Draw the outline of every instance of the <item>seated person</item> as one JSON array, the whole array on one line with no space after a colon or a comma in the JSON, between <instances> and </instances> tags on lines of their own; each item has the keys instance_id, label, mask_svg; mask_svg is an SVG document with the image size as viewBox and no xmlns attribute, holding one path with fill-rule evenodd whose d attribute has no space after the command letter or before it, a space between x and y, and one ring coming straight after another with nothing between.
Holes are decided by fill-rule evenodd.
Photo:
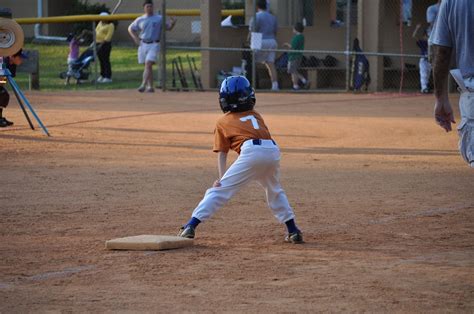
<instances>
[{"instance_id":1,"label":"seated person","mask_svg":"<svg viewBox=\"0 0 474 314\"><path fill-rule=\"evenodd\" d=\"M3 110L8 106L10 97L8 92L4 86L2 86L6 84L6 80L2 80L0 83L0 127L7 127L13 125L14 123L6 119L3 115ZM9 57L4 58L4 63L6 67L11 73L13 78L16 74L16 67L21 64L25 56L21 48L17 53Z\"/></svg>"}]
</instances>

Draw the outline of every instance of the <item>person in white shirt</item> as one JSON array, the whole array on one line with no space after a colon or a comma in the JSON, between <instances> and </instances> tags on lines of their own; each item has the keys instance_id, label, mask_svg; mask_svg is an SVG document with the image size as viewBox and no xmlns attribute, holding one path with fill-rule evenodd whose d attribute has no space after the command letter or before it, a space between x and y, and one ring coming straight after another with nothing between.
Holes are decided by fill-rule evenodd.
<instances>
[{"instance_id":1,"label":"person in white shirt","mask_svg":"<svg viewBox=\"0 0 474 314\"><path fill-rule=\"evenodd\" d=\"M162 27L162 16L154 13L153 0L145 0L143 5L145 14L139 17L129 26L128 31L133 40L138 46L138 60L139 64L145 64L142 83L138 89L139 92L154 92L153 81L153 66L156 62L160 47L160 42ZM176 23L176 19L171 17L169 23L166 23L166 30L172 30Z\"/></svg>"}]
</instances>

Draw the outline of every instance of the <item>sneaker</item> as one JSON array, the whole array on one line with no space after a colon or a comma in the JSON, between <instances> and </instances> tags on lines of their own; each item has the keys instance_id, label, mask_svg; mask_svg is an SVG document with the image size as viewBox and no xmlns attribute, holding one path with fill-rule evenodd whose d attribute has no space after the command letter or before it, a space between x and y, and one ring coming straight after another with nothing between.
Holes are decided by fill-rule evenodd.
<instances>
[{"instance_id":1,"label":"sneaker","mask_svg":"<svg viewBox=\"0 0 474 314\"><path fill-rule=\"evenodd\" d=\"M103 83L112 83L112 79L108 78L102 78L102 80L98 82Z\"/></svg>"},{"instance_id":2,"label":"sneaker","mask_svg":"<svg viewBox=\"0 0 474 314\"><path fill-rule=\"evenodd\" d=\"M0 118L0 127L7 127L13 125L14 123L10 121L5 118Z\"/></svg>"},{"instance_id":3,"label":"sneaker","mask_svg":"<svg viewBox=\"0 0 474 314\"><path fill-rule=\"evenodd\" d=\"M13 125L14 123L13 122L8 120L5 118L3 118L6 122L8 125L9 126Z\"/></svg>"},{"instance_id":4,"label":"sneaker","mask_svg":"<svg viewBox=\"0 0 474 314\"><path fill-rule=\"evenodd\" d=\"M195 230L194 228L190 226L188 226L180 228L180 231L179 231L177 236L185 238L193 239L195 236Z\"/></svg>"},{"instance_id":5,"label":"sneaker","mask_svg":"<svg viewBox=\"0 0 474 314\"><path fill-rule=\"evenodd\" d=\"M292 90L295 91L299 91L302 89L299 87L294 87L293 85Z\"/></svg>"},{"instance_id":6,"label":"sneaker","mask_svg":"<svg viewBox=\"0 0 474 314\"><path fill-rule=\"evenodd\" d=\"M305 81L307 82L303 84L303 88L305 89L309 89L310 87L310 81L308 80Z\"/></svg>"},{"instance_id":7,"label":"sneaker","mask_svg":"<svg viewBox=\"0 0 474 314\"><path fill-rule=\"evenodd\" d=\"M153 87L148 87L150 88L146 88L145 92L148 93L154 93L155 91Z\"/></svg>"},{"instance_id":8,"label":"sneaker","mask_svg":"<svg viewBox=\"0 0 474 314\"><path fill-rule=\"evenodd\" d=\"M101 76L99 76L96 81L99 83L103 83L102 82L104 78Z\"/></svg>"},{"instance_id":9,"label":"sneaker","mask_svg":"<svg viewBox=\"0 0 474 314\"><path fill-rule=\"evenodd\" d=\"M430 94L430 91L427 87L425 90L424 88L421 92L424 94Z\"/></svg>"},{"instance_id":10,"label":"sneaker","mask_svg":"<svg viewBox=\"0 0 474 314\"><path fill-rule=\"evenodd\" d=\"M344 26L344 22L340 21L342 20L332 20L330 23L330 27L333 28L339 28L343 26Z\"/></svg>"},{"instance_id":11,"label":"sneaker","mask_svg":"<svg viewBox=\"0 0 474 314\"><path fill-rule=\"evenodd\" d=\"M272 84L271 90L274 91L279 91L279 85L277 81L273 81Z\"/></svg>"},{"instance_id":12,"label":"sneaker","mask_svg":"<svg viewBox=\"0 0 474 314\"><path fill-rule=\"evenodd\" d=\"M298 231L287 235L285 239L286 242L295 244L299 244L304 243L302 233Z\"/></svg>"},{"instance_id":13,"label":"sneaker","mask_svg":"<svg viewBox=\"0 0 474 314\"><path fill-rule=\"evenodd\" d=\"M141 85L137 90L139 91L137 92L143 93L145 90L146 89L144 85Z\"/></svg>"}]
</instances>

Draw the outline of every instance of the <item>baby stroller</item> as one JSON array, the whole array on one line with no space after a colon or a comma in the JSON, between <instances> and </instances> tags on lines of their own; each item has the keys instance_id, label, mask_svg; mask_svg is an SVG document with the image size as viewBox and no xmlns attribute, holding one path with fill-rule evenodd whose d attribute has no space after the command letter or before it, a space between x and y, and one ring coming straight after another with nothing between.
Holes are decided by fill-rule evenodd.
<instances>
[{"instance_id":1,"label":"baby stroller","mask_svg":"<svg viewBox=\"0 0 474 314\"><path fill-rule=\"evenodd\" d=\"M72 78L76 79L76 84L79 84L81 81L88 80L89 74L90 74L89 70L89 66L94 60L94 56L93 47L87 48L71 66L71 71L65 71L60 73L59 77L62 79Z\"/></svg>"}]
</instances>

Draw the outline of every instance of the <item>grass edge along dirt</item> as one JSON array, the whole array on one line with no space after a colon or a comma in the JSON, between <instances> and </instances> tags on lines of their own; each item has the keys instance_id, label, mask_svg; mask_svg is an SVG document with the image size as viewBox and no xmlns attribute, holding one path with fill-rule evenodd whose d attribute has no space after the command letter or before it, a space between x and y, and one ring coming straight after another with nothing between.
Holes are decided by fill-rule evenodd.
<instances>
[{"instance_id":1,"label":"grass edge along dirt","mask_svg":"<svg viewBox=\"0 0 474 314\"><path fill-rule=\"evenodd\" d=\"M71 85L65 86L65 80L59 77L60 73L67 70L67 57L69 49L66 44L29 44L24 46L25 51L34 50L39 51L39 60L40 90L45 91L84 90L107 89L128 89L137 87L141 84L143 69L143 65L138 64L137 59L137 48L133 46L127 46L113 45L111 55L112 73L112 83L94 85L94 80L95 63L91 63L89 68L90 74L88 80L80 84L76 84L74 80L71 80ZM187 56L194 58L197 68L201 69L201 53L198 51L191 51L171 49L167 51L166 59L167 67L167 87L172 87L172 60L180 56L185 61ZM27 90L29 82L28 74L19 72L15 79L22 90ZM190 70L185 66L187 78L193 89ZM88 48L84 46L80 48L81 53ZM100 66L97 62L98 74L100 76ZM155 76L155 80L158 86L157 76ZM155 66L155 74L157 73L157 67Z\"/></svg>"}]
</instances>

